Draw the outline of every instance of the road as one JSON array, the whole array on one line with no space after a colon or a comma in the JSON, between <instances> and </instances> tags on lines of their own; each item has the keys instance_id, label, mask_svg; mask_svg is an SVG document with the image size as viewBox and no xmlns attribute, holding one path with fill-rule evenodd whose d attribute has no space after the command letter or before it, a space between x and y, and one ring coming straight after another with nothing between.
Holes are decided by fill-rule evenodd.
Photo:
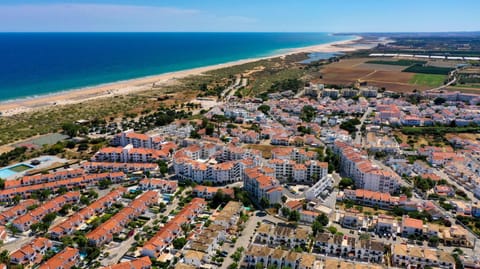
<instances>
[{"instance_id":1,"label":"road","mask_svg":"<svg viewBox=\"0 0 480 269\"><path fill-rule=\"evenodd\" d=\"M111 254L102 260L99 262L104 266L112 265L118 263L123 256L128 252L132 245L135 241L133 235L131 237L121 242L120 244L105 250ZM166 206L165 213L168 213L177 208L178 204L178 199L174 199L171 203ZM158 215L146 222L144 226L152 226L154 221L158 219Z\"/></svg>"},{"instance_id":2,"label":"road","mask_svg":"<svg viewBox=\"0 0 480 269\"><path fill-rule=\"evenodd\" d=\"M362 144L362 136L361 127L364 123L364 122L372 112L373 111L371 107L368 107L366 111L363 115L361 119L360 120L360 124L355 126L357 130L355 138L354 143L355 144L359 145Z\"/></svg>"},{"instance_id":3,"label":"road","mask_svg":"<svg viewBox=\"0 0 480 269\"><path fill-rule=\"evenodd\" d=\"M440 169L436 168L435 170L434 168L434 173L442 178L446 178L449 184L450 184L454 185L457 189L462 190L473 203L477 203L480 201L474 196L473 191L473 190L465 188L463 185L461 185L454 180L452 179L446 174L442 171Z\"/></svg>"},{"instance_id":4,"label":"road","mask_svg":"<svg viewBox=\"0 0 480 269\"><path fill-rule=\"evenodd\" d=\"M235 262L230 257L238 248L242 247L246 250L242 253L242 257L239 263L240 264L243 259L243 255L254 238L256 226L258 222L265 222L265 221L274 223L283 222L283 221L262 211L254 211L250 216L246 224L244 229L241 233L233 247L230 247L230 244L225 243L221 249L228 252L228 254L225 258L220 268L225 269L231 264Z\"/></svg>"}]
</instances>

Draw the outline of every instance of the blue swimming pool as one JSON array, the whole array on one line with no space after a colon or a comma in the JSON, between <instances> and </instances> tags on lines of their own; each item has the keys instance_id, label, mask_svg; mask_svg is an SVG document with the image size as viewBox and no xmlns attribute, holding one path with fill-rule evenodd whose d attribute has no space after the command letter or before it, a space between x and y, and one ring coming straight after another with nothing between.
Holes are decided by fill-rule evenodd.
<instances>
[{"instance_id":1,"label":"blue swimming pool","mask_svg":"<svg viewBox=\"0 0 480 269\"><path fill-rule=\"evenodd\" d=\"M18 164L17 164L0 169L0 178L4 179L7 178L14 176L19 173L23 172L32 168L34 168L34 166L28 164L22 163Z\"/></svg>"}]
</instances>

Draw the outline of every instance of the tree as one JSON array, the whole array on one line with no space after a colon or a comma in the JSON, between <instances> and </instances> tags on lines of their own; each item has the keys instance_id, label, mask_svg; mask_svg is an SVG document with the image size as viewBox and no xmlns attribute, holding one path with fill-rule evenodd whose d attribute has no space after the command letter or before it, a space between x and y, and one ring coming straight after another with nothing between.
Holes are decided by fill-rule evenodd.
<instances>
[{"instance_id":1,"label":"tree","mask_svg":"<svg viewBox=\"0 0 480 269\"><path fill-rule=\"evenodd\" d=\"M441 105L446 102L446 99L442 97L438 97L434 99L434 104L437 105Z\"/></svg>"},{"instance_id":2,"label":"tree","mask_svg":"<svg viewBox=\"0 0 480 269\"><path fill-rule=\"evenodd\" d=\"M288 217L290 215L290 211L289 208L285 207L282 207L281 210L281 212L284 217Z\"/></svg>"},{"instance_id":3,"label":"tree","mask_svg":"<svg viewBox=\"0 0 480 269\"><path fill-rule=\"evenodd\" d=\"M288 219L290 221L294 221L296 222L300 220L300 213L298 211L294 210L290 211L290 213Z\"/></svg>"},{"instance_id":4,"label":"tree","mask_svg":"<svg viewBox=\"0 0 480 269\"><path fill-rule=\"evenodd\" d=\"M300 117L303 121L307 122L311 122L316 116L316 109L310 105L306 105L302 108Z\"/></svg>"},{"instance_id":5,"label":"tree","mask_svg":"<svg viewBox=\"0 0 480 269\"><path fill-rule=\"evenodd\" d=\"M316 222L317 221L323 226L327 226L329 222L328 216L326 214L322 213L316 218Z\"/></svg>"},{"instance_id":6,"label":"tree","mask_svg":"<svg viewBox=\"0 0 480 269\"><path fill-rule=\"evenodd\" d=\"M52 212L47 214L42 218L42 222L47 224L50 225L55 219L57 215L55 214L57 213Z\"/></svg>"},{"instance_id":7,"label":"tree","mask_svg":"<svg viewBox=\"0 0 480 269\"><path fill-rule=\"evenodd\" d=\"M260 202L260 205L264 208L268 207L269 205L269 201L264 197L263 196Z\"/></svg>"},{"instance_id":8,"label":"tree","mask_svg":"<svg viewBox=\"0 0 480 269\"><path fill-rule=\"evenodd\" d=\"M212 123L208 123L206 127L205 128L205 134L209 136L213 135L215 127Z\"/></svg>"},{"instance_id":9,"label":"tree","mask_svg":"<svg viewBox=\"0 0 480 269\"><path fill-rule=\"evenodd\" d=\"M198 135L198 132L194 130L193 129L190 133L190 138L195 139L200 139L201 137L199 133Z\"/></svg>"},{"instance_id":10,"label":"tree","mask_svg":"<svg viewBox=\"0 0 480 269\"><path fill-rule=\"evenodd\" d=\"M430 237L429 237L428 241L430 246L435 247L437 247L439 243L439 238L436 236L432 236Z\"/></svg>"},{"instance_id":11,"label":"tree","mask_svg":"<svg viewBox=\"0 0 480 269\"><path fill-rule=\"evenodd\" d=\"M107 189L112 183L112 181L108 179L104 179L106 180L100 180L98 183L100 189Z\"/></svg>"},{"instance_id":12,"label":"tree","mask_svg":"<svg viewBox=\"0 0 480 269\"><path fill-rule=\"evenodd\" d=\"M179 250L183 248L183 247L187 242L186 238L184 237L180 237L178 238L177 238L173 240L173 244L174 248Z\"/></svg>"},{"instance_id":13,"label":"tree","mask_svg":"<svg viewBox=\"0 0 480 269\"><path fill-rule=\"evenodd\" d=\"M4 251L0 252L0 263L9 263L10 259L10 256L8 250L2 250Z\"/></svg>"},{"instance_id":14,"label":"tree","mask_svg":"<svg viewBox=\"0 0 480 269\"><path fill-rule=\"evenodd\" d=\"M337 233L337 228L333 226L330 226L326 229L328 229L330 233L335 234Z\"/></svg>"},{"instance_id":15,"label":"tree","mask_svg":"<svg viewBox=\"0 0 480 269\"><path fill-rule=\"evenodd\" d=\"M322 224L316 220L312 223L312 230L313 236L316 236L319 232L323 231L323 227L324 228Z\"/></svg>"},{"instance_id":16,"label":"tree","mask_svg":"<svg viewBox=\"0 0 480 269\"><path fill-rule=\"evenodd\" d=\"M83 195L80 197L80 203L84 205L89 205L91 201L87 196Z\"/></svg>"},{"instance_id":17,"label":"tree","mask_svg":"<svg viewBox=\"0 0 480 269\"><path fill-rule=\"evenodd\" d=\"M339 187L342 191L343 190L347 188L352 187L354 186L354 182L353 179L345 177L346 178L342 178L339 183Z\"/></svg>"},{"instance_id":18,"label":"tree","mask_svg":"<svg viewBox=\"0 0 480 269\"><path fill-rule=\"evenodd\" d=\"M78 132L80 129L81 128L77 125L71 122L67 122L63 124L62 123L62 128L64 133L67 135L72 138L73 137L77 136Z\"/></svg>"},{"instance_id":19,"label":"tree","mask_svg":"<svg viewBox=\"0 0 480 269\"><path fill-rule=\"evenodd\" d=\"M263 104L261 105L256 109L258 110L265 114L267 114L270 110L271 109L270 106L266 105L267 104Z\"/></svg>"}]
</instances>

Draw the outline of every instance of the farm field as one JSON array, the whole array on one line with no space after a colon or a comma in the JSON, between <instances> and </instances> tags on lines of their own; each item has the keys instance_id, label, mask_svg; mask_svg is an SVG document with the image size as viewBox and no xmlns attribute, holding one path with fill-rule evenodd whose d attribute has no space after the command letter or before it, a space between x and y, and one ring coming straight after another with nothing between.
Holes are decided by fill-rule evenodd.
<instances>
[{"instance_id":1,"label":"farm field","mask_svg":"<svg viewBox=\"0 0 480 269\"><path fill-rule=\"evenodd\" d=\"M401 92L407 92L415 90L413 89L424 90L431 88L427 85L422 85L412 84L411 81L415 74L413 73L402 72L406 66L398 65L386 64L366 63L372 60L368 58L354 58L352 59L343 59L338 62L333 63L326 66L320 70L322 77L319 83L328 84L332 84L348 86L360 81L366 82L368 86L374 86L392 91Z\"/></svg>"},{"instance_id":2,"label":"farm field","mask_svg":"<svg viewBox=\"0 0 480 269\"><path fill-rule=\"evenodd\" d=\"M412 84L424 86L435 87L441 86L446 78L446 76L445 75L427 74L415 74L411 79L409 82Z\"/></svg>"}]
</instances>

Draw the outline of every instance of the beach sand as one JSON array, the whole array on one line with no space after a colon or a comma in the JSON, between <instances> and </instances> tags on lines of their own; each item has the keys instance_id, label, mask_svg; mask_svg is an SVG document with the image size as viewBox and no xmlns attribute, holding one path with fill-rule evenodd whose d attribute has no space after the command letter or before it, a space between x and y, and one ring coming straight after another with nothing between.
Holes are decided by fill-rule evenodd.
<instances>
[{"instance_id":1,"label":"beach sand","mask_svg":"<svg viewBox=\"0 0 480 269\"><path fill-rule=\"evenodd\" d=\"M166 83L173 83L177 79L186 77L192 75L197 75L209 71L218 69L247 63L265 59L280 57L293 54L315 52L346 52L370 48L376 45L376 43L360 43L361 37L355 39L293 49L287 51L287 52L266 57L247 59L209 66L174 72L128 80L124 81L89 87L36 97L10 101L0 102L0 111L4 117L34 110L46 108L52 106L78 103L83 101L117 95L122 95L151 89L152 85L160 86Z\"/></svg>"}]
</instances>

